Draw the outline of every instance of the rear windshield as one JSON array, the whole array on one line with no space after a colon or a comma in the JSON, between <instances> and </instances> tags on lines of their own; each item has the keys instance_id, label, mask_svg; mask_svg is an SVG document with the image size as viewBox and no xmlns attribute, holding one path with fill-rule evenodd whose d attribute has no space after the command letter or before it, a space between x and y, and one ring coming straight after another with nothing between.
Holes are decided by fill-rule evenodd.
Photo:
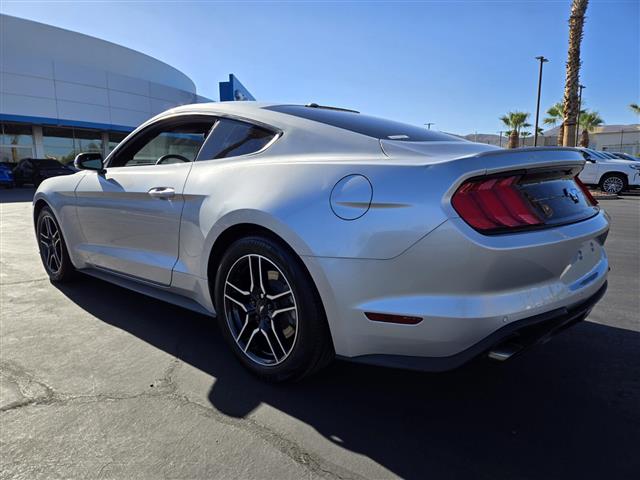
<instances>
[{"instance_id":1,"label":"rear windshield","mask_svg":"<svg viewBox=\"0 0 640 480\"><path fill-rule=\"evenodd\" d=\"M336 110L325 108L310 107L299 105L280 105L265 107L265 109L300 117L376 138L383 139L414 142L433 141L463 141L459 138L426 128L348 111Z\"/></svg>"}]
</instances>

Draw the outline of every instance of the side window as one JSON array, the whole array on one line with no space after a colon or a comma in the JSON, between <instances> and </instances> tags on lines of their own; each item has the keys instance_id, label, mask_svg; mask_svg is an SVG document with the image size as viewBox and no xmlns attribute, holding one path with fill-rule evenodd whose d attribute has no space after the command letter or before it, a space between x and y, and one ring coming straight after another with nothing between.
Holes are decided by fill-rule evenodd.
<instances>
[{"instance_id":1,"label":"side window","mask_svg":"<svg viewBox=\"0 0 640 480\"><path fill-rule=\"evenodd\" d=\"M183 120L175 120L151 126L131 139L125 140L125 144L117 151L115 156L109 162L109 167L155 165L190 162L194 161L207 136L215 122L214 118L203 119L187 121Z\"/></svg>"},{"instance_id":2,"label":"side window","mask_svg":"<svg viewBox=\"0 0 640 480\"><path fill-rule=\"evenodd\" d=\"M162 164L189 162L194 160L205 138L206 132L196 133L166 132L161 132L147 143L125 164L126 166L141 165L155 165L160 159Z\"/></svg>"},{"instance_id":3,"label":"side window","mask_svg":"<svg viewBox=\"0 0 640 480\"><path fill-rule=\"evenodd\" d=\"M225 118L221 118L216 124L207 142L200 153L199 159L204 160L224 158L244 155L257 152L263 148L273 139L276 134L266 129L244 122Z\"/></svg>"}]
</instances>

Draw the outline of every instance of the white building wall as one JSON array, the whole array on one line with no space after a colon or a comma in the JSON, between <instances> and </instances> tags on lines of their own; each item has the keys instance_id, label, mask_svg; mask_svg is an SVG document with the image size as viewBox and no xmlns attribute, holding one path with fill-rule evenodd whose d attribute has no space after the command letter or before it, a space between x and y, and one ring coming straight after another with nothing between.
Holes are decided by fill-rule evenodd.
<instances>
[{"instance_id":1,"label":"white building wall","mask_svg":"<svg viewBox=\"0 0 640 480\"><path fill-rule=\"evenodd\" d=\"M640 155L640 125L629 125L627 126L621 126L617 131L595 132L590 134L590 147L599 150L629 153L633 155Z\"/></svg>"},{"instance_id":2,"label":"white building wall","mask_svg":"<svg viewBox=\"0 0 640 480\"><path fill-rule=\"evenodd\" d=\"M30 21L0 14L0 113L5 117L13 115L54 120L61 125L79 125L84 122L103 128L133 128L152 116L174 106L204 100L196 94L195 85L188 77L169 65L133 50L85 35Z\"/></svg>"}]
</instances>

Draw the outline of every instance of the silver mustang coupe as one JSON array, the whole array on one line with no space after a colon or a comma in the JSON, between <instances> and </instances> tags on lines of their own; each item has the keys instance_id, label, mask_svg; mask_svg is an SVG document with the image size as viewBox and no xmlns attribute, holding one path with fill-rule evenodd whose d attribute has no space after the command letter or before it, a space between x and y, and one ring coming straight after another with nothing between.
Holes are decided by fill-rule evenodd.
<instances>
[{"instance_id":1,"label":"silver mustang coupe","mask_svg":"<svg viewBox=\"0 0 640 480\"><path fill-rule=\"evenodd\" d=\"M607 217L576 177L585 164L581 151L553 148L505 150L422 128L326 106L231 102L182 106L160 114L131 133L104 161L97 153L79 154L75 161L77 174L44 180L34 197L34 223L45 269L53 282L67 281L78 271L217 318L221 331L239 360L252 372L273 381L298 379L319 369L336 357L374 364L436 371L454 368L482 354L501 361L585 318L605 292L608 262L603 246L610 226Z\"/></svg>"}]
</instances>

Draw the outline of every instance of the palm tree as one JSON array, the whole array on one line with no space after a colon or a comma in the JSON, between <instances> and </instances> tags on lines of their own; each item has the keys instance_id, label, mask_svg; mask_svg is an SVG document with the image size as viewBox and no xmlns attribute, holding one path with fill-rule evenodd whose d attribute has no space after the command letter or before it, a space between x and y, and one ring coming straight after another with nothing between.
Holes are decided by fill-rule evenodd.
<instances>
[{"instance_id":1,"label":"palm tree","mask_svg":"<svg viewBox=\"0 0 640 480\"><path fill-rule=\"evenodd\" d=\"M566 79L563 103L564 107L564 118L563 141L563 146L575 146L576 124L579 112L578 100L579 74L581 63L580 52L585 16L588 4L588 0L572 0L571 11L569 22L569 38L568 57L566 65Z\"/></svg>"},{"instance_id":2,"label":"palm tree","mask_svg":"<svg viewBox=\"0 0 640 480\"><path fill-rule=\"evenodd\" d=\"M635 103L631 103L629 106L632 111L637 114L640 115L640 105L639 105Z\"/></svg>"},{"instance_id":3,"label":"palm tree","mask_svg":"<svg viewBox=\"0 0 640 480\"><path fill-rule=\"evenodd\" d=\"M564 116L564 108L562 103L558 102L551 106L546 112L548 116L543 119L543 123L546 125L555 126L559 121L560 123L557 139L557 146L563 146Z\"/></svg>"},{"instance_id":4,"label":"palm tree","mask_svg":"<svg viewBox=\"0 0 640 480\"><path fill-rule=\"evenodd\" d=\"M585 147L589 147L589 136L588 132L593 130L596 126L603 124L603 119L599 115L597 111L587 111L581 112L580 119L580 127L582 127L582 132L580 142L580 146Z\"/></svg>"},{"instance_id":5,"label":"palm tree","mask_svg":"<svg viewBox=\"0 0 640 480\"><path fill-rule=\"evenodd\" d=\"M519 138L521 129L531 126L527 121L530 115L528 112L513 111L499 118L509 130L509 136L508 148L518 148L519 144Z\"/></svg>"},{"instance_id":6,"label":"palm tree","mask_svg":"<svg viewBox=\"0 0 640 480\"><path fill-rule=\"evenodd\" d=\"M522 146L526 146L526 138L532 135L531 132L527 131L521 131L520 135L522 138Z\"/></svg>"}]
</instances>

